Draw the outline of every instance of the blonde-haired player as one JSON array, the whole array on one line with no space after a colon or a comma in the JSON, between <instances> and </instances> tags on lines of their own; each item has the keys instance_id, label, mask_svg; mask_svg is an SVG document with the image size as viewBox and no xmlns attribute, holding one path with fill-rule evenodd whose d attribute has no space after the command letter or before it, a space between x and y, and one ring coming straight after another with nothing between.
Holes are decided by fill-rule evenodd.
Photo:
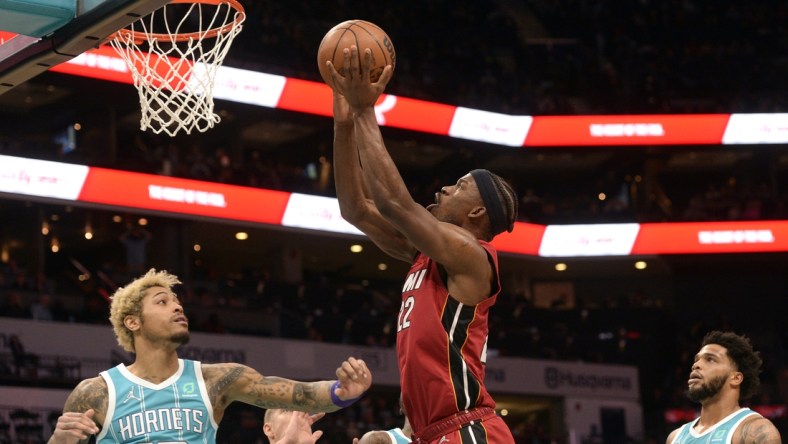
<instances>
[{"instance_id":1,"label":"blonde-haired player","mask_svg":"<svg viewBox=\"0 0 788 444\"><path fill-rule=\"evenodd\" d=\"M238 401L264 408L281 408L314 412L331 412L350 405L370 387L373 377L363 361L350 357L336 371L337 381L300 382L273 376L264 376L250 367L235 363L206 364L178 358L177 348L189 340L188 320L173 287L181 282L169 272L152 270L116 291L112 298L110 317L118 342L124 349L136 354L133 364L126 366L122 364L83 381L70 393L49 443L71 443L86 442L91 435L96 435L96 443L163 442L213 443L225 410L230 403Z\"/></svg>"}]
</instances>

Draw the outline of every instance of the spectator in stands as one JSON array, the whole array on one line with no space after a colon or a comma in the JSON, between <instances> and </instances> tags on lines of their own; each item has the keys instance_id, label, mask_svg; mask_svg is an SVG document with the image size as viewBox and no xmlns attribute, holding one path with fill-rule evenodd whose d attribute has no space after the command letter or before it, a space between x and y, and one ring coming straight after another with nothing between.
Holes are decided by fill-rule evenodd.
<instances>
[{"instance_id":1,"label":"spectator in stands","mask_svg":"<svg viewBox=\"0 0 788 444\"><path fill-rule=\"evenodd\" d=\"M12 334L9 338L9 347L12 353L16 376L35 376L37 372L38 356L34 354L27 353L23 344L18 335ZM22 373L24 369L26 373Z\"/></svg>"},{"instance_id":2,"label":"spectator in stands","mask_svg":"<svg viewBox=\"0 0 788 444\"><path fill-rule=\"evenodd\" d=\"M33 290L39 293L54 294L55 292L55 288L53 280L48 277L45 273L41 271L37 271L33 280L32 286Z\"/></svg>"},{"instance_id":3,"label":"spectator in stands","mask_svg":"<svg viewBox=\"0 0 788 444\"><path fill-rule=\"evenodd\" d=\"M605 444L604 437L599 431L597 424L591 424L591 431L589 435L582 440L582 444Z\"/></svg>"},{"instance_id":4,"label":"spectator in stands","mask_svg":"<svg viewBox=\"0 0 788 444\"><path fill-rule=\"evenodd\" d=\"M23 270L18 270L14 275L14 279L11 285L12 289L23 291L28 291L32 289L31 281L28 277L27 273Z\"/></svg>"},{"instance_id":5,"label":"spectator in stands","mask_svg":"<svg viewBox=\"0 0 788 444\"><path fill-rule=\"evenodd\" d=\"M209 181L214 180L214 177L208 162L200 147L196 144L191 146L188 154L186 157L187 164L189 164L188 177L198 180L205 180Z\"/></svg>"},{"instance_id":6,"label":"spectator in stands","mask_svg":"<svg viewBox=\"0 0 788 444\"><path fill-rule=\"evenodd\" d=\"M30 312L28 308L24 306L22 299L19 293L15 291L11 291L7 294L5 303L0 310L0 316L14 318L30 318Z\"/></svg>"},{"instance_id":7,"label":"spectator in stands","mask_svg":"<svg viewBox=\"0 0 788 444\"><path fill-rule=\"evenodd\" d=\"M126 249L126 259L127 271L131 276L136 276L144 272L147 261L147 245L150 241L152 237L151 233L141 226L132 224L128 224L125 232L121 234L119 239Z\"/></svg>"},{"instance_id":8,"label":"spectator in stands","mask_svg":"<svg viewBox=\"0 0 788 444\"><path fill-rule=\"evenodd\" d=\"M32 304L30 308L30 311L32 319L40 321L53 321L54 319L53 313L51 308L52 302L51 296L45 293L38 296L38 301Z\"/></svg>"},{"instance_id":9,"label":"spectator in stands","mask_svg":"<svg viewBox=\"0 0 788 444\"><path fill-rule=\"evenodd\" d=\"M209 315L207 319L202 323L202 331L209 333L213 333L220 334L226 333L223 323L220 321L218 313L213 310Z\"/></svg>"},{"instance_id":10,"label":"spectator in stands","mask_svg":"<svg viewBox=\"0 0 788 444\"><path fill-rule=\"evenodd\" d=\"M53 302L50 310L54 321L63 322L74 322L76 318L75 314L66 308L61 298L55 298Z\"/></svg>"},{"instance_id":11,"label":"spectator in stands","mask_svg":"<svg viewBox=\"0 0 788 444\"><path fill-rule=\"evenodd\" d=\"M759 444L781 444L780 434L772 422L754 411L740 406L740 400L746 400L754 394L760 384L759 377L762 362L759 352L754 351L749 338L729 332L711 331L704 337L700 350L695 356L688 382L687 397L694 402L701 403L701 413L699 418L675 430L668 436L667 444L680 443L710 442L712 432L715 441L726 442L743 442Z\"/></svg>"}]
</instances>

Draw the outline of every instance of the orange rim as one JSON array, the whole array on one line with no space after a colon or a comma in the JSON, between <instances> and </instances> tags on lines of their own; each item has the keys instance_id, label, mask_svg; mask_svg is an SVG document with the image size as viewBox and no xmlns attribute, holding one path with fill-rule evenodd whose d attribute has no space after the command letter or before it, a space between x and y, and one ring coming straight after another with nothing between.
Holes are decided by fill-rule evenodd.
<instances>
[{"instance_id":1,"label":"orange rim","mask_svg":"<svg viewBox=\"0 0 788 444\"><path fill-rule=\"evenodd\" d=\"M211 29L204 32L198 32L174 34L145 33L124 28L110 35L107 39L117 39L123 41L128 41L129 36L134 43L139 44L152 39L160 40L183 41L187 41L191 39L208 38L212 38L219 34L225 34L240 24L245 18L245 11L242 5L236 0L171 0L168 4L202 4L218 6L224 4L228 4L236 10L236 16L233 22L228 23L223 26Z\"/></svg>"}]
</instances>

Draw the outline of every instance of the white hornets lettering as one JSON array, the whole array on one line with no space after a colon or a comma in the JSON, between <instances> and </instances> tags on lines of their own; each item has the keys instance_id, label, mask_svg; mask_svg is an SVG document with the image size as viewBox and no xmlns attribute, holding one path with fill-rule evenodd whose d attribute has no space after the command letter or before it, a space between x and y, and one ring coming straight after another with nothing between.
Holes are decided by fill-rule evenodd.
<instances>
[{"instance_id":1,"label":"white hornets lettering","mask_svg":"<svg viewBox=\"0 0 788 444\"><path fill-rule=\"evenodd\" d=\"M204 411L186 408L162 408L154 410L146 410L122 417L117 420L117 428L122 436L123 440L128 440L148 434L167 430L184 431L191 431L197 433L202 433L204 422L203 416Z\"/></svg>"}]
</instances>

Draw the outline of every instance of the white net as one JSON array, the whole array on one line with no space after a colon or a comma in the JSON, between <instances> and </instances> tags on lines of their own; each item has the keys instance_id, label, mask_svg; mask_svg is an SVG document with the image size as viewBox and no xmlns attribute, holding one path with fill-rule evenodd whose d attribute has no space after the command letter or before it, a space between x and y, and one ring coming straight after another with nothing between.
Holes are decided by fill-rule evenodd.
<instances>
[{"instance_id":1,"label":"white net","mask_svg":"<svg viewBox=\"0 0 788 444\"><path fill-rule=\"evenodd\" d=\"M194 130L205 132L222 120L214 111L213 88L217 73L234 39L242 28L241 24L245 18L243 8L234 0L176 0L110 37L109 42L126 62L132 74L141 105L140 130L150 129L157 134L164 132L173 137L181 131L189 134Z\"/></svg>"}]
</instances>

